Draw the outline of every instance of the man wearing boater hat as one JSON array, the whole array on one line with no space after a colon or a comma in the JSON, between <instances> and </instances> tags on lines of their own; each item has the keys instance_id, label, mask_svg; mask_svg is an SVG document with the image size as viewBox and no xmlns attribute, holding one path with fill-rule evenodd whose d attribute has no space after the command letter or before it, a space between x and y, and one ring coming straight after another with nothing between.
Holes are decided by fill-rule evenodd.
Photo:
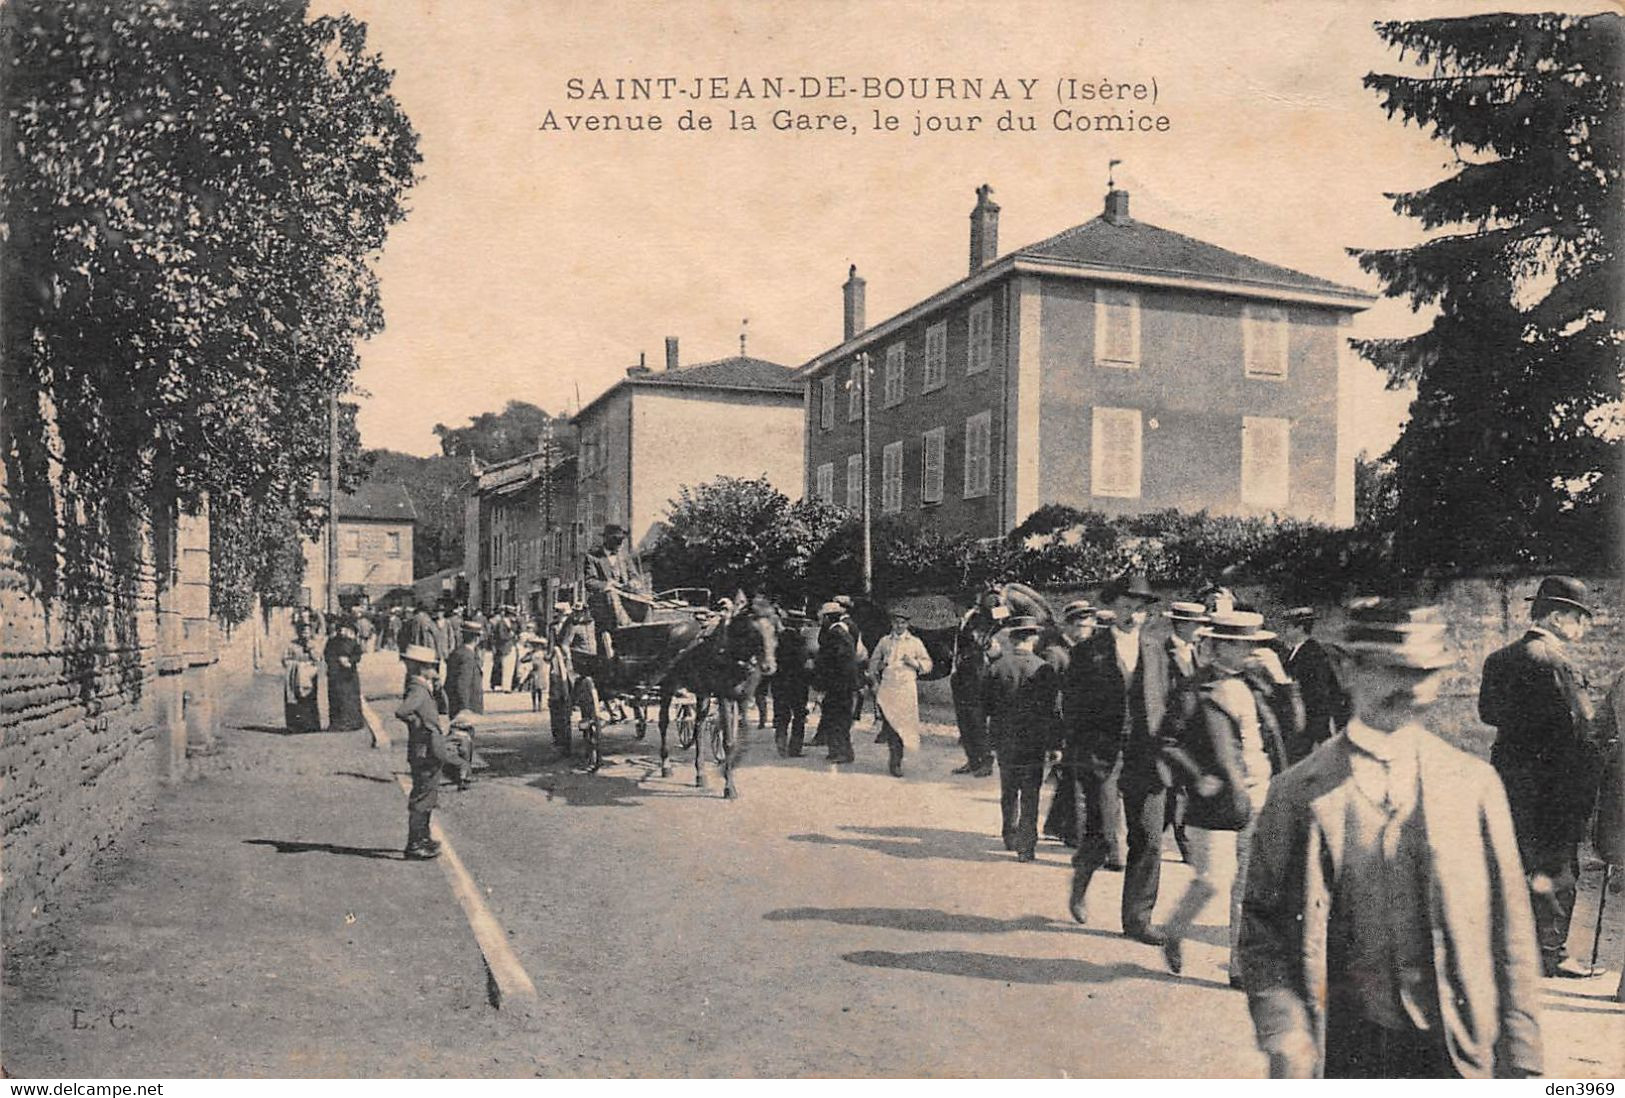
<instances>
[{"instance_id":1,"label":"man wearing boater hat","mask_svg":"<svg viewBox=\"0 0 1625 1098\"><path fill-rule=\"evenodd\" d=\"M1543 580L1532 599L1532 627L1517 641L1491 654L1484 664L1479 701L1480 719L1498 729L1490 760L1504 781L1533 904L1545 975L1580 978L1586 971L1564 963L1578 876L1578 847L1593 805L1600 765L1589 734L1593 710L1582 676L1570 658L1567 646L1584 638L1592 615L1584 583L1557 575Z\"/></svg>"},{"instance_id":2,"label":"man wearing boater hat","mask_svg":"<svg viewBox=\"0 0 1625 1098\"><path fill-rule=\"evenodd\" d=\"M1101 606L1115 615L1111 626L1074 649L1062 691L1062 720L1067 741L1065 758L1078 775L1084 816L1083 836L1076 854L1068 908L1076 921L1087 922L1086 896L1091 879L1108 859L1105 803L1120 790L1128 827L1128 847L1121 901L1122 933L1153 945L1162 943L1150 926L1160 881L1160 853L1165 811L1164 785L1159 761L1162 727L1169 696L1168 664L1161 642L1144 627L1150 605L1158 601L1143 574L1133 573L1110 581L1100 592Z\"/></svg>"},{"instance_id":3,"label":"man wearing boater hat","mask_svg":"<svg viewBox=\"0 0 1625 1098\"><path fill-rule=\"evenodd\" d=\"M1368 598L1351 604L1339 651L1354 711L1345 731L1274 779L1258 821L1247 880L1240 947L1243 977L1258 1040L1275 1078L1376 1078L1523 1077L1541 1072L1539 952L1510 815L1500 780L1488 765L1432 735L1421 723L1438 696L1444 669L1453 664L1437 609Z\"/></svg>"}]
</instances>

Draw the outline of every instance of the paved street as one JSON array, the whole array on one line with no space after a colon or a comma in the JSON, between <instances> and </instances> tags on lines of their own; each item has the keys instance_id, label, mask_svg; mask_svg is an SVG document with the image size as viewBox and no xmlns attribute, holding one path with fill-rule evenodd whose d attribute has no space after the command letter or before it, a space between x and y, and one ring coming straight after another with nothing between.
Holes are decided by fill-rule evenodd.
<instances>
[{"instance_id":1,"label":"paved street","mask_svg":"<svg viewBox=\"0 0 1625 1098\"><path fill-rule=\"evenodd\" d=\"M1247 1076L1261 1074L1242 995L1226 987L1221 932L1209 911L1179 980L1164 972L1158 952L1116 935L1117 876L1102 873L1092 902L1099 926L1077 927L1065 913L1066 850L1045 842L1034 865L1018 865L997 840L997 780L948 777L960 755L941 728L899 781L884 774L884 750L859 735L856 768L777 758L768 732L753 732L737 804L692 788L692 764L661 778L655 736L636 744L627 725L610 728L611 765L591 776L558 759L528 701L500 696L481 736L486 768L468 793L445 792L439 820L543 997L539 1023L526 1029L484 1006L484 976L470 931L438 865L402 863L401 746L374 752L363 734L280 737L275 680L261 679L239 696L223 769L178 791L78 913L7 960L5 1069L14 1075L67 1074L794 1076ZM1625 1009L1609 1002L1614 976L1549 990L1546 1022L1552 1075L1618 1075ZM388 657L369 658L369 689L398 689L399 666ZM1169 905L1188 874L1172 857L1165 864L1163 903ZM1612 919L1606 957L1619 955L1619 923ZM1575 919L1590 927L1590 898Z\"/></svg>"}]
</instances>

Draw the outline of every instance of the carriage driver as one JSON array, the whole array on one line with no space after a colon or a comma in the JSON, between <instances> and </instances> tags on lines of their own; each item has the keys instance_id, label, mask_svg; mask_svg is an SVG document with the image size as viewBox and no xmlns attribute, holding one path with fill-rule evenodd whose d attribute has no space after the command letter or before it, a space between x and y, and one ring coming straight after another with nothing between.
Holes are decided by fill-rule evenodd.
<instances>
[{"instance_id":1,"label":"carriage driver","mask_svg":"<svg viewBox=\"0 0 1625 1098\"><path fill-rule=\"evenodd\" d=\"M647 577L636 560L625 548L626 529L617 524L609 524L604 527L601 545L588 553L584 562L584 579L588 594L588 609L594 622L600 656L610 657L614 655L611 631L634 623L621 602L623 593L647 597L651 588Z\"/></svg>"}]
</instances>

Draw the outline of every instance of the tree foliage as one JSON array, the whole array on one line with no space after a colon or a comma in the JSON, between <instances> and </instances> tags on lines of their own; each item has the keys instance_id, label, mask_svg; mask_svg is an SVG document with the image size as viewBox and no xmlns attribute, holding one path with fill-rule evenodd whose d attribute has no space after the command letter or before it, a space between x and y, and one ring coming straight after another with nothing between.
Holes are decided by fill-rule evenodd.
<instances>
[{"instance_id":1,"label":"tree foliage","mask_svg":"<svg viewBox=\"0 0 1625 1098\"><path fill-rule=\"evenodd\" d=\"M1430 236L1414 248L1353 251L1364 269L1381 277L1387 294L1437 311L1431 327L1409 338L1356 341L1356 348L1398 385L1416 384L1411 414L1394 448L1396 553L1403 565L1561 564L1579 568L1604 562L1617 520L1619 435L1601 429L1610 407L1618 409L1621 381L1621 219L1625 212L1620 160L1625 143L1625 56L1620 15L1488 14L1465 18L1379 23L1377 33L1401 54L1431 68L1425 75L1369 74L1365 80L1387 111L1453 147L1460 165L1453 175L1419 191L1389 195L1397 212L1415 219Z\"/></svg>"},{"instance_id":2,"label":"tree foliage","mask_svg":"<svg viewBox=\"0 0 1625 1098\"><path fill-rule=\"evenodd\" d=\"M644 558L660 587L699 586L719 591L741 588L790 595L802 589L815 551L827 542L845 519L845 511L815 500L793 503L764 478L720 477L696 487L684 486L678 498L669 502L667 523L658 543Z\"/></svg>"},{"instance_id":3,"label":"tree foliage","mask_svg":"<svg viewBox=\"0 0 1625 1098\"><path fill-rule=\"evenodd\" d=\"M383 328L373 262L390 227L402 219L418 158L416 134L389 91L391 74L365 46L365 27L347 15L308 20L303 0L13 0L3 13L5 176L0 188L5 229L3 451L31 569L48 591L62 580L54 551L68 518L51 501L59 492L92 512L111 499L158 508L210 499L221 577L265 576L284 552L290 529L312 530L322 514L314 486L326 467L328 399L347 391L357 365L356 343ZM354 432L346 432L348 475L354 477Z\"/></svg>"},{"instance_id":4,"label":"tree foliage","mask_svg":"<svg viewBox=\"0 0 1625 1098\"><path fill-rule=\"evenodd\" d=\"M446 457L473 458L486 465L498 463L536 452L544 432L551 424L552 440L560 454L574 452L575 434L573 426L566 417L554 417L538 406L524 401L510 400L501 413L486 412L473 417L466 426L452 427L437 423L433 431L440 440L442 452Z\"/></svg>"},{"instance_id":5,"label":"tree foliage","mask_svg":"<svg viewBox=\"0 0 1625 1098\"><path fill-rule=\"evenodd\" d=\"M385 449L366 451L370 479L379 482L399 482L404 486L418 516L413 535L413 576L427 576L447 568L462 568L464 561L464 501L472 489L472 473L467 459L442 456L422 457Z\"/></svg>"}]
</instances>

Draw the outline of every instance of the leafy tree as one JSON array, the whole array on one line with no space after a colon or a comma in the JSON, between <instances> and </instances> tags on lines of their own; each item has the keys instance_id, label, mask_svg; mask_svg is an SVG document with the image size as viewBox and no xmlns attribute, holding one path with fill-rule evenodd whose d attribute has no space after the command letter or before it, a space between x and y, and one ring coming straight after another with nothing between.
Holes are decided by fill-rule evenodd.
<instances>
[{"instance_id":1,"label":"leafy tree","mask_svg":"<svg viewBox=\"0 0 1625 1098\"><path fill-rule=\"evenodd\" d=\"M446 568L461 567L464 561L464 502L471 489L472 473L467 459L442 456L422 457L385 449L366 451L370 466L369 479L379 482L398 482L404 485L418 515L413 537L414 576L427 576Z\"/></svg>"},{"instance_id":2,"label":"leafy tree","mask_svg":"<svg viewBox=\"0 0 1625 1098\"><path fill-rule=\"evenodd\" d=\"M72 579L55 554L65 529L102 523L112 507L159 511L210 497L221 577L263 576L293 527L310 533L322 518L315 486L326 467L328 399L346 392L357 365L355 344L383 327L373 263L390 227L402 219L418 158L416 134L389 91L391 74L365 46L365 26L348 16L308 18L303 0L13 0L0 16L4 90L0 145L7 166L0 193L7 245L0 295L4 324L0 439L27 567L47 594Z\"/></svg>"},{"instance_id":3,"label":"leafy tree","mask_svg":"<svg viewBox=\"0 0 1625 1098\"><path fill-rule=\"evenodd\" d=\"M566 417L553 417L539 406L511 399L501 413L482 413L472 418L467 426L453 428L439 423L433 428L445 456L462 458L473 457L487 466L536 452L543 432L551 423L553 444L563 453L574 452L576 431Z\"/></svg>"},{"instance_id":4,"label":"leafy tree","mask_svg":"<svg viewBox=\"0 0 1625 1098\"><path fill-rule=\"evenodd\" d=\"M661 587L698 586L720 591L740 587L792 596L802 591L811 557L847 516L844 511L816 500L793 503L764 478L746 479L724 476L694 487L684 486L678 498L670 502L665 528L656 546L643 558Z\"/></svg>"},{"instance_id":5,"label":"leafy tree","mask_svg":"<svg viewBox=\"0 0 1625 1098\"><path fill-rule=\"evenodd\" d=\"M1395 545L1400 564L1463 567L1494 563L1601 563L1617 521L1619 440L1600 429L1608 408L1620 401L1621 371L1621 158L1625 135L1621 16L1486 14L1467 18L1378 23L1376 32L1390 45L1432 69L1427 75L1370 74L1364 79L1388 111L1453 147L1460 167L1453 175L1419 191L1389 195L1398 213L1418 220L1429 239L1413 248L1353 251L1364 269L1381 277L1387 294L1438 310L1430 329L1408 338L1356 341L1357 349L1398 384L1417 385L1409 419L1389 456L1396 465Z\"/></svg>"}]
</instances>

